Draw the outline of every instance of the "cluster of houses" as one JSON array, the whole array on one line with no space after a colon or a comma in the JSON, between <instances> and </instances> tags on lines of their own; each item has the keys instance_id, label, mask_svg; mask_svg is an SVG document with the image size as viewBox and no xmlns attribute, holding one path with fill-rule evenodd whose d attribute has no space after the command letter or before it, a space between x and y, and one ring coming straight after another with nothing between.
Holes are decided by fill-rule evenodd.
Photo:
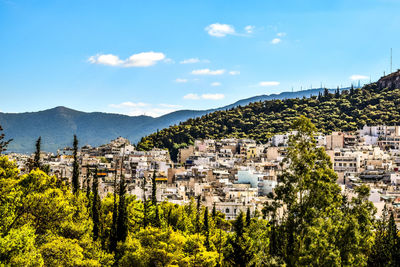
<instances>
[{"instance_id":1,"label":"cluster of houses","mask_svg":"<svg viewBox=\"0 0 400 267\"><path fill-rule=\"evenodd\" d=\"M261 144L249 139L196 140L193 145L180 149L177 162L171 160L168 150L156 149L149 151L139 151L126 139L119 137L108 144L97 147L85 146L79 149L80 179L83 190L88 186L96 173L100 180L100 192L102 196L114 192L115 185L122 177L127 183L128 194L136 195L138 199L149 199L152 191L152 183L153 177L157 184L157 201L167 201L178 204L185 204L192 198L200 197L202 204L211 208L215 205L216 209L224 213L227 219L233 219L242 211L261 212L266 202L270 201L271 194L277 185L277 176L281 172L289 138L295 131L286 134L273 136L267 144ZM377 216L381 216L384 207L395 212L396 218L400 223L400 126L365 126L356 133L334 132L329 135L316 135L317 146L323 146L330 157L343 193L352 195L356 186L367 183L371 189L370 199L377 208ZM50 173L68 181L71 179L73 158L71 148L58 151L57 155L42 153L42 162L49 165ZM9 154L11 158L15 159L22 171L26 171L26 164L31 156L27 155Z\"/></svg>"}]
</instances>

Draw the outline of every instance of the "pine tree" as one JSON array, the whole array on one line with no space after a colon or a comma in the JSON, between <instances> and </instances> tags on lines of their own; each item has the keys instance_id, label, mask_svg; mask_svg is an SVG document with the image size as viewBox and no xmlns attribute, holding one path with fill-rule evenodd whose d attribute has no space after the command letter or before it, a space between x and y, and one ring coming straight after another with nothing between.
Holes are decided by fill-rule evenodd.
<instances>
[{"instance_id":1,"label":"pine tree","mask_svg":"<svg viewBox=\"0 0 400 267\"><path fill-rule=\"evenodd\" d=\"M203 224L204 234L206 238L205 243L206 248L209 249L210 247L210 243L209 238L210 234L209 230L208 211L208 207L205 207L204 216L204 220Z\"/></svg>"},{"instance_id":2,"label":"pine tree","mask_svg":"<svg viewBox=\"0 0 400 267\"><path fill-rule=\"evenodd\" d=\"M6 134L2 133L0 135L0 154L1 156L2 152L6 151L7 149L8 144L12 141L12 139L6 140L8 141L3 141L4 137L5 139L5 135ZM0 132L4 131L3 130L3 129L0 124Z\"/></svg>"},{"instance_id":3,"label":"pine tree","mask_svg":"<svg viewBox=\"0 0 400 267\"><path fill-rule=\"evenodd\" d=\"M37 140L35 145L36 149L34 157L33 165L33 169L40 168L41 166L40 160L41 148L41 138L40 136Z\"/></svg>"},{"instance_id":4,"label":"pine tree","mask_svg":"<svg viewBox=\"0 0 400 267\"><path fill-rule=\"evenodd\" d=\"M95 171L95 173L93 178L92 195L93 193L92 210L93 230L93 239L96 241L99 236L100 228L100 216L101 202L98 190L99 183L98 180L98 170L96 166Z\"/></svg>"},{"instance_id":5,"label":"pine tree","mask_svg":"<svg viewBox=\"0 0 400 267\"><path fill-rule=\"evenodd\" d=\"M73 193L75 193L80 189L79 178L79 166L77 152L78 154L78 140L76 135L74 135L73 146L73 156L74 160L73 165L72 184Z\"/></svg>"},{"instance_id":6,"label":"pine tree","mask_svg":"<svg viewBox=\"0 0 400 267\"><path fill-rule=\"evenodd\" d=\"M121 164L121 174L120 178L119 199L118 209L117 228L117 242L121 241L125 242L127 236L128 230L128 217L126 204L125 199L126 189L126 185L124 176L122 174L122 161Z\"/></svg>"},{"instance_id":7,"label":"pine tree","mask_svg":"<svg viewBox=\"0 0 400 267\"><path fill-rule=\"evenodd\" d=\"M146 177L143 177L142 189L143 191L143 227L146 228L148 224L149 220L148 219L148 202L146 196L146 185L147 181Z\"/></svg>"}]
</instances>

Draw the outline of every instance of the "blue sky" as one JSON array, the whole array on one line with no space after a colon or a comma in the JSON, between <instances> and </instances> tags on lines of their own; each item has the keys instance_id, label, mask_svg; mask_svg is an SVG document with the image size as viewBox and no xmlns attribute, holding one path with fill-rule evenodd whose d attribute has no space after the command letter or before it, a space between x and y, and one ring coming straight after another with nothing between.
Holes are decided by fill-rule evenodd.
<instances>
[{"instance_id":1,"label":"blue sky","mask_svg":"<svg viewBox=\"0 0 400 267\"><path fill-rule=\"evenodd\" d=\"M348 86L352 83L374 81L390 69L390 48L393 48L393 70L400 66L400 1L393 0L269 1L88 1L34 1L0 0L0 111L5 112L37 111L61 105L84 111L100 111L133 115L143 114L157 116L178 109L203 109L223 106L254 95L275 93L323 85L327 87Z\"/></svg>"}]
</instances>

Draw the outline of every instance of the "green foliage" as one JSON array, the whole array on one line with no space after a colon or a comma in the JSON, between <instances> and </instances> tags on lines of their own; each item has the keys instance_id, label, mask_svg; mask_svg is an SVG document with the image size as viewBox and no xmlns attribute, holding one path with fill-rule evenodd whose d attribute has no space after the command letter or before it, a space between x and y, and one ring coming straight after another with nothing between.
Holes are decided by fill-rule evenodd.
<instances>
[{"instance_id":1,"label":"green foliage","mask_svg":"<svg viewBox=\"0 0 400 267\"><path fill-rule=\"evenodd\" d=\"M339 95L326 92L325 96L318 97L272 100L251 103L245 106L240 106L227 110L217 111L198 118L192 119L154 133L143 138L138 144L138 149L148 150L154 147L169 149L172 158L176 159L179 148L192 144L197 139L215 138L217 139L233 137L238 138L251 138L259 142L266 143L272 135L287 132L290 128L292 122L301 115L308 117L317 127L318 131L325 133L341 130L346 131L354 131L366 124L371 125L385 124L390 125L397 125L400 118L400 89L379 89L375 84L365 85L362 89L353 89L353 93L343 92Z\"/></svg>"}]
</instances>

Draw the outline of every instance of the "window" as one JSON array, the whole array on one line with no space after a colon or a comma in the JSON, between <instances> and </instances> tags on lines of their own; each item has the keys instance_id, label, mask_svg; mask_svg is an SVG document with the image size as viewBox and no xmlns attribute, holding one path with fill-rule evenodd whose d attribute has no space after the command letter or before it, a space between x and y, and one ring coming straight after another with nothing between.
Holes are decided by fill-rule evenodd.
<instances>
[{"instance_id":1,"label":"window","mask_svg":"<svg viewBox=\"0 0 400 267\"><path fill-rule=\"evenodd\" d=\"M225 213L229 213L229 208L226 208L226 209Z\"/></svg>"}]
</instances>

